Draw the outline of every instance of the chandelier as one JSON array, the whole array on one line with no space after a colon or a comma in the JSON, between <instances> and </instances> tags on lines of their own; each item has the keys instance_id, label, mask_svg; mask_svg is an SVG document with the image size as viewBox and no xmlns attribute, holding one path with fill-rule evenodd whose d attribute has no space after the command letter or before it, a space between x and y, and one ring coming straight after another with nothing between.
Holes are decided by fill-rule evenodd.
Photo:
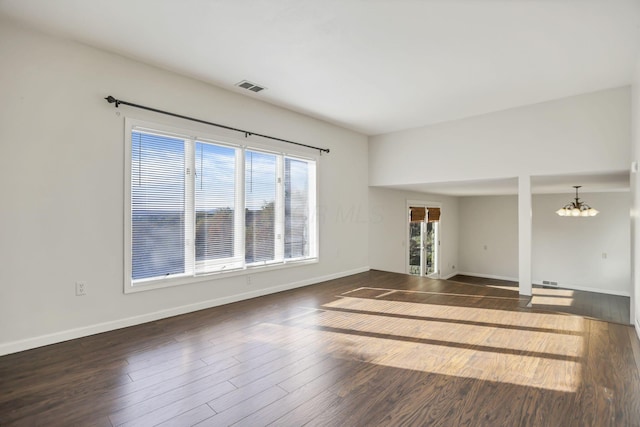
<instances>
[{"instance_id":1,"label":"chandelier","mask_svg":"<svg viewBox=\"0 0 640 427\"><path fill-rule=\"evenodd\" d=\"M555 212L560 216L570 216L577 217L579 216L584 217L595 216L600 212L585 203L580 201L578 194L578 189L582 186L573 186L576 190L576 194L575 201L570 203L566 205L562 208Z\"/></svg>"}]
</instances>

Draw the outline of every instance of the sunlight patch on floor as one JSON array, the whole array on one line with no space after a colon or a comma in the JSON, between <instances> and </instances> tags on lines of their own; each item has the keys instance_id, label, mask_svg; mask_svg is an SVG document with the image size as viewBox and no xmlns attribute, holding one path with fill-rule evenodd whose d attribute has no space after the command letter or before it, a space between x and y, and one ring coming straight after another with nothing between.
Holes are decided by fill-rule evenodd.
<instances>
[{"instance_id":1,"label":"sunlight patch on floor","mask_svg":"<svg viewBox=\"0 0 640 427\"><path fill-rule=\"evenodd\" d=\"M287 325L263 324L263 334L254 337L272 340L277 336L295 334L292 330L305 331L320 351L326 352L335 357L395 368L466 378L511 384L565 392L575 392L579 386L582 366L578 360L566 360L536 356L527 354L514 354L502 352L497 347L493 352L472 348L461 348L457 346L449 346L445 343L437 344L413 342L363 335L360 331L345 329L338 331L310 329L304 325Z\"/></svg>"},{"instance_id":2,"label":"sunlight patch on floor","mask_svg":"<svg viewBox=\"0 0 640 427\"><path fill-rule=\"evenodd\" d=\"M361 298L344 297L322 306L328 308L337 308L379 313L451 320L491 323L500 325L550 329L561 331L578 332L584 332L584 319L580 317L561 314L478 308L466 306L462 306L381 300Z\"/></svg>"},{"instance_id":3,"label":"sunlight patch on floor","mask_svg":"<svg viewBox=\"0 0 640 427\"><path fill-rule=\"evenodd\" d=\"M572 306L574 302L574 299L570 297L543 296L536 295L534 294L532 297L531 302L534 308L537 305L553 306L566 307Z\"/></svg>"},{"instance_id":4,"label":"sunlight patch on floor","mask_svg":"<svg viewBox=\"0 0 640 427\"><path fill-rule=\"evenodd\" d=\"M582 362L586 345L585 336L585 321L582 317L555 313L543 313L497 308L501 306L513 306L513 301L495 299L490 301L496 308L473 307L476 300L467 299L468 305L461 305L458 295L440 295L417 302L395 301L377 297L383 290L366 289L367 297L353 297L363 293L351 293L281 324L263 323L247 330L248 338L277 345L287 349L311 346L319 352L341 358L397 368L490 381L507 383L573 393L580 384ZM399 291L389 298L400 299L404 291ZM563 298L538 296L557 300Z\"/></svg>"},{"instance_id":5,"label":"sunlight patch on floor","mask_svg":"<svg viewBox=\"0 0 640 427\"><path fill-rule=\"evenodd\" d=\"M317 326L328 328L342 329L365 334L378 334L395 336L398 340L431 341L437 343L448 343L457 347L472 346L477 346L498 351L512 350L519 352L530 352L556 356L578 358L581 354L584 339L579 335L570 335L547 332L533 331L525 329L509 329L498 327L480 325L455 323L430 320L422 320L348 312L326 311L313 317L301 318L296 323L302 326Z\"/></svg>"}]
</instances>

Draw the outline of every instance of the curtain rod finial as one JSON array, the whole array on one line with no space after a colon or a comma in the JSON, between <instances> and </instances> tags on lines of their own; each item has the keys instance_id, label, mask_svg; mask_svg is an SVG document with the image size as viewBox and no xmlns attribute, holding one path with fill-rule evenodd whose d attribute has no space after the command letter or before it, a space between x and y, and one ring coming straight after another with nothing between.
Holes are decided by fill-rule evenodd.
<instances>
[{"instance_id":1,"label":"curtain rod finial","mask_svg":"<svg viewBox=\"0 0 640 427\"><path fill-rule=\"evenodd\" d=\"M118 107L120 103L120 101L114 98L114 97L110 95L104 98L107 102L111 104L114 103L116 104L116 107Z\"/></svg>"}]
</instances>

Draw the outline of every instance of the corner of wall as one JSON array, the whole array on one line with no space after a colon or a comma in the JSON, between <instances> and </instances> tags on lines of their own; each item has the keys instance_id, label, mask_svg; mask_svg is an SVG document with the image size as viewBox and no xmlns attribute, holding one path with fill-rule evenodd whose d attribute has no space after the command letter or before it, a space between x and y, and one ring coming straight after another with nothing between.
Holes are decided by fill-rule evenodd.
<instances>
[{"instance_id":1,"label":"corner of wall","mask_svg":"<svg viewBox=\"0 0 640 427\"><path fill-rule=\"evenodd\" d=\"M638 219L640 208L640 178L638 172L631 171L630 177L632 206L630 214L631 226L631 297L630 311L632 323L634 324L638 337L640 338L640 226ZM632 82L631 131L632 135L631 142L631 162L638 162L638 157L640 153L640 56L637 56Z\"/></svg>"}]
</instances>

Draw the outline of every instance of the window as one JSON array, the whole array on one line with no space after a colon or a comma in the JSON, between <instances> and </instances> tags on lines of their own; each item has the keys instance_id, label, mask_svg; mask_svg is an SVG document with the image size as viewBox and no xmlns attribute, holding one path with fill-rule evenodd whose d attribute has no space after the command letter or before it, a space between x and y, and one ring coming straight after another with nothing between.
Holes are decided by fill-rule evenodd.
<instances>
[{"instance_id":1,"label":"window","mask_svg":"<svg viewBox=\"0 0 640 427\"><path fill-rule=\"evenodd\" d=\"M310 251L309 244L311 240L310 237L309 220L310 212L309 208L310 204L309 180L311 179L311 171L308 163L303 161L290 158L285 158L285 256L288 258L303 258L309 255Z\"/></svg>"},{"instance_id":2,"label":"window","mask_svg":"<svg viewBox=\"0 0 640 427\"><path fill-rule=\"evenodd\" d=\"M126 119L127 139L125 242L125 291L191 282L199 276L215 273L240 272L249 269L317 259L317 244L315 159L292 156L270 150L265 146L242 146L231 140L220 141L202 136L188 136L188 132Z\"/></svg>"},{"instance_id":3,"label":"window","mask_svg":"<svg viewBox=\"0 0 640 427\"><path fill-rule=\"evenodd\" d=\"M131 200L132 210L131 214L132 248L132 278L136 280L151 277L160 277L185 273L184 253L185 241L185 201L184 182L185 158L183 141L173 138L138 132L132 133L131 165Z\"/></svg>"},{"instance_id":4,"label":"window","mask_svg":"<svg viewBox=\"0 0 640 427\"><path fill-rule=\"evenodd\" d=\"M242 266L239 250L242 242L237 231L239 223L237 214L239 207L238 199L239 188L237 176L238 162L240 154L239 149L200 141L196 141L194 174L195 184L195 249L196 273L203 273L218 270L238 268Z\"/></svg>"},{"instance_id":5,"label":"window","mask_svg":"<svg viewBox=\"0 0 640 427\"><path fill-rule=\"evenodd\" d=\"M266 263L283 258L281 254L276 254L278 248L276 237L283 233L276 233L276 209L278 170L278 159L276 155L248 150L245 153L245 260L246 264Z\"/></svg>"}]
</instances>

